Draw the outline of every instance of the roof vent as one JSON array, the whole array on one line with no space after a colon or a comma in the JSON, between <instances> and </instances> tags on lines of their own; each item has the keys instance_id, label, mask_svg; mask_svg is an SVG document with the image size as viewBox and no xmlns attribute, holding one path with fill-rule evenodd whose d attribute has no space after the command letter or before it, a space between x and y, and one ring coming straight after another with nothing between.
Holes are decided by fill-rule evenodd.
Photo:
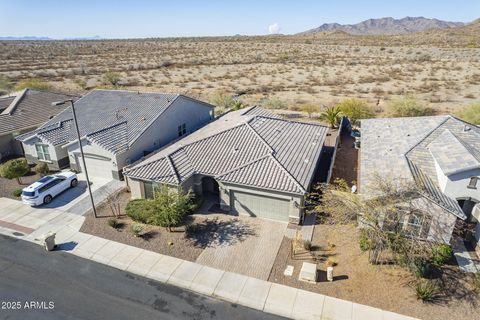
<instances>
[{"instance_id":1,"label":"roof vent","mask_svg":"<svg viewBox=\"0 0 480 320\"><path fill-rule=\"evenodd\" d=\"M306 157L304 160L305 163L308 163L309 161L308 157L307 159Z\"/></svg>"},{"instance_id":2,"label":"roof vent","mask_svg":"<svg viewBox=\"0 0 480 320\"><path fill-rule=\"evenodd\" d=\"M463 131L466 132L470 131L471 129L471 127L467 125L465 125Z\"/></svg>"},{"instance_id":3,"label":"roof vent","mask_svg":"<svg viewBox=\"0 0 480 320\"><path fill-rule=\"evenodd\" d=\"M231 150L235 153L239 151L239 148L237 147L235 147Z\"/></svg>"}]
</instances>

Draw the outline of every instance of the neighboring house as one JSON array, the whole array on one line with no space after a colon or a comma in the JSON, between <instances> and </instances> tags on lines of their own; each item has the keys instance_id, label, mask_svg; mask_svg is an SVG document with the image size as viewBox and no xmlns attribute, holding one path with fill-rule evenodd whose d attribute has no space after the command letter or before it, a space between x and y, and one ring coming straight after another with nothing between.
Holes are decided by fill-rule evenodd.
<instances>
[{"instance_id":1,"label":"neighboring house","mask_svg":"<svg viewBox=\"0 0 480 320\"><path fill-rule=\"evenodd\" d=\"M451 116L433 116L428 117L377 119L361 120L361 138L359 188L360 193L366 195L375 194L375 175L391 179L402 179L415 184L422 195L416 203L420 213L405 217L404 225L418 230L418 236L431 240L449 242L458 218L472 224L477 243L480 237L480 163L480 128Z\"/></svg>"},{"instance_id":2,"label":"neighboring house","mask_svg":"<svg viewBox=\"0 0 480 320\"><path fill-rule=\"evenodd\" d=\"M304 199L316 175L326 135L328 130L325 126L284 120L258 107L251 107L228 113L195 132L139 162L126 167L124 171L133 198L149 198L154 196L155 189L160 183L175 187L179 186L184 190L191 190L206 201L212 201L214 211L219 209L233 213L261 217L276 220L300 223L303 218Z\"/></svg>"},{"instance_id":3,"label":"neighboring house","mask_svg":"<svg viewBox=\"0 0 480 320\"><path fill-rule=\"evenodd\" d=\"M115 90L93 90L75 102L75 107L87 169L91 177L122 179L121 171L124 166L133 162L176 139L193 131L212 120L214 106L179 94L145 93ZM45 162L53 169L60 169L68 166L79 172L84 171L77 139L71 107L61 113L36 130L18 137L23 144L27 160L34 163Z\"/></svg>"},{"instance_id":4,"label":"neighboring house","mask_svg":"<svg viewBox=\"0 0 480 320\"><path fill-rule=\"evenodd\" d=\"M28 132L37 128L57 114L64 110L64 106L52 106L52 102L67 99L71 99L76 97L70 95L46 91L42 91L30 89L24 89L24 90L14 93L9 96L0 97L0 159L11 156L22 156L24 153L21 143L15 139L16 136Z\"/></svg>"}]
</instances>

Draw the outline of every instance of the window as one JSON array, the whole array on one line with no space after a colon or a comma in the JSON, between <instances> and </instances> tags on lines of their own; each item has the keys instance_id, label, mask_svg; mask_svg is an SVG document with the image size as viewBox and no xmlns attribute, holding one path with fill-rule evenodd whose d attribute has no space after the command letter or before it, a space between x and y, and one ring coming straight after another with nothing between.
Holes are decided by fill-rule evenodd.
<instances>
[{"instance_id":1,"label":"window","mask_svg":"<svg viewBox=\"0 0 480 320\"><path fill-rule=\"evenodd\" d=\"M155 194L158 190L158 184L156 183L148 182L144 182L144 194L146 199L151 199L155 198Z\"/></svg>"},{"instance_id":2,"label":"window","mask_svg":"<svg viewBox=\"0 0 480 320\"><path fill-rule=\"evenodd\" d=\"M186 134L186 125L185 123L183 124L178 126L178 136L180 137Z\"/></svg>"},{"instance_id":3,"label":"window","mask_svg":"<svg viewBox=\"0 0 480 320\"><path fill-rule=\"evenodd\" d=\"M60 179L56 179L54 180L49 182L43 186L39 189L39 192L42 193L47 190L51 188L61 182L61 180Z\"/></svg>"},{"instance_id":4,"label":"window","mask_svg":"<svg viewBox=\"0 0 480 320\"><path fill-rule=\"evenodd\" d=\"M477 183L479 179L479 177L472 177L470 180L468 187L468 188L473 189L477 189Z\"/></svg>"},{"instance_id":5,"label":"window","mask_svg":"<svg viewBox=\"0 0 480 320\"><path fill-rule=\"evenodd\" d=\"M38 144L36 144L35 147L36 147L37 155L38 159L48 161L52 160L51 159L49 152L49 150L48 145Z\"/></svg>"}]
</instances>

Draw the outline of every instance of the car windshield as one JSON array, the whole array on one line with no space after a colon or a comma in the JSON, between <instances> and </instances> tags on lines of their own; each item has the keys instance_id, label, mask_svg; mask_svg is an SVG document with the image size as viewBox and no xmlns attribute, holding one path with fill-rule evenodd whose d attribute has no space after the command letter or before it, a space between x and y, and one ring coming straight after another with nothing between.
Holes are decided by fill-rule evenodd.
<instances>
[{"instance_id":1,"label":"car windshield","mask_svg":"<svg viewBox=\"0 0 480 320\"><path fill-rule=\"evenodd\" d=\"M45 183L51 180L52 179L54 178L51 176L45 176L38 180L38 182L43 183Z\"/></svg>"},{"instance_id":2,"label":"car windshield","mask_svg":"<svg viewBox=\"0 0 480 320\"><path fill-rule=\"evenodd\" d=\"M35 192L33 191L23 191L22 194L24 196L31 197L35 195Z\"/></svg>"}]
</instances>

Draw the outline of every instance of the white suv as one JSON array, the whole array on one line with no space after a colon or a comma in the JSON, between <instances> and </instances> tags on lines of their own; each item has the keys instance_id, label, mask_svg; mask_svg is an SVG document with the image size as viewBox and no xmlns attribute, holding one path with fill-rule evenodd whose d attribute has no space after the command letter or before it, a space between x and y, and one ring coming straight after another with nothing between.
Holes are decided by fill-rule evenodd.
<instances>
[{"instance_id":1,"label":"white suv","mask_svg":"<svg viewBox=\"0 0 480 320\"><path fill-rule=\"evenodd\" d=\"M53 198L70 187L74 187L78 185L78 181L77 176L74 172L66 171L54 175L50 175L43 177L37 181L22 190L22 201L26 204L33 206L37 206L43 204L47 204L51 202Z\"/></svg>"}]
</instances>

